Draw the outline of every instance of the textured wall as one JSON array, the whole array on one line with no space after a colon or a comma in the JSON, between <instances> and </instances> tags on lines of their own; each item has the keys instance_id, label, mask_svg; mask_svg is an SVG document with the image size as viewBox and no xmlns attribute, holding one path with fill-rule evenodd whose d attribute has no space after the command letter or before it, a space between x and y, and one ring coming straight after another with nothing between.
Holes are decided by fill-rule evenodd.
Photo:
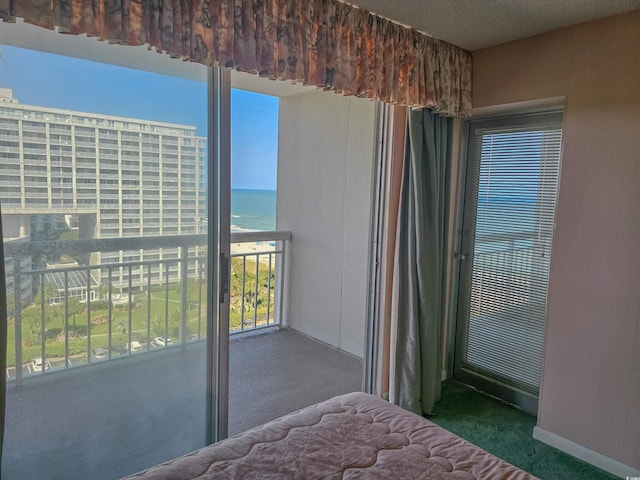
<instances>
[{"instance_id":1,"label":"textured wall","mask_svg":"<svg viewBox=\"0 0 640 480\"><path fill-rule=\"evenodd\" d=\"M474 108L562 96L566 96L562 166L556 228L552 257L543 377L538 422L539 427L630 466L640 467L640 133L640 11L621 15L474 52Z\"/></svg>"},{"instance_id":2,"label":"textured wall","mask_svg":"<svg viewBox=\"0 0 640 480\"><path fill-rule=\"evenodd\" d=\"M374 102L318 91L280 99L278 174L277 228L292 231L293 236L287 258L289 270L284 317L290 327L361 357L364 351L367 304L367 283L370 225L372 214L372 180L374 160Z\"/></svg>"}]
</instances>

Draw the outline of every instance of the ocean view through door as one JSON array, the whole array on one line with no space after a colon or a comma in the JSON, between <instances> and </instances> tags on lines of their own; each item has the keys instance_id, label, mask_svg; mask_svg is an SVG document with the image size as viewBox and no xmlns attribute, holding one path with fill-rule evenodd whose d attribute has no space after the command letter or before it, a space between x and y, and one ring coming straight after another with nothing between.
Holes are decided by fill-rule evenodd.
<instances>
[{"instance_id":1,"label":"ocean view through door","mask_svg":"<svg viewBox=\"0 0 640 480\"><path fill-rule=\"evenodd\" d=\"M342 216L350 210L342 202L344 185L331 178L323 179L309 168L336 162L346 169L345 153L349 152L343 122L347 121L349 101L325 92L315 92L306 87L256 79L250 83L246 73L231 76L230 109L231 139L231 195L230 228L228 434L233 435L332 396L361 388L361 363L363 331L345 332L346 327L357 329L361 316L364 327L365 304L342 324L340 309L351 306L335 286L340 284L344 263L360 261L359 255L342 260L345 230ZM343 105L338 119L331 123L343 136L337 140L325 123L316 124L316 116L308 113L315 110L300 106L306 100L328 105L334 98ZM331 138L337 151L314 148L310 143L328 143ZM339 342L354 335L357 342L354 346ZM321 197L327 194L340 201L333 205ZM360 302L361 296L353 294L354 301ZM328 113L337 109L326 107ZM358 271L366 272L359 264Z\"/></svg>"},{"instance_id":2,"label":"ocean view through door","mask_svg":"<svg viewBox=\"0 0 640 480\"><path fill-rule=\"evenodd\" d=\"M459 257L461 263L460 272L454 377L535 413L541 373L547 291L561 152L561 113L541 114L471 122L469 132L462 242Z\"/></svg>"}]
</instances>

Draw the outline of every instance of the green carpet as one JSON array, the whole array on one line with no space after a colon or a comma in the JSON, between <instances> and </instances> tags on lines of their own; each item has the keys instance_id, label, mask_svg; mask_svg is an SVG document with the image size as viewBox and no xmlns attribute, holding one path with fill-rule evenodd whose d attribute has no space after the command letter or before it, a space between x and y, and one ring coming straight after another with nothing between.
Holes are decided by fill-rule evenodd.
<instances>
[{"instance_id":1,"label":"green carpet","mask_svg":"<svg viewBox=\"0 0 640 480\"><path fill-rule=\"evenodd\" d=\"M544 444L532 438L533 429L536 423L535 417L521 411L456 382L443 382L441 401L436 405L436 415L427 418L441 426L502 459L536 476L542 480L589 480L612 479L618 478Z\"/></svg>"}]
</instances>

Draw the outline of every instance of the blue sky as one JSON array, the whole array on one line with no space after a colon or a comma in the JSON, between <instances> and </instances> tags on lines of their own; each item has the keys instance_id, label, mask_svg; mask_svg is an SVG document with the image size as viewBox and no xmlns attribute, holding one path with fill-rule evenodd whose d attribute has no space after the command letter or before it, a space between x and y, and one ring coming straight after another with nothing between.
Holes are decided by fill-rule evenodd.
<instances>
[{"instance_id":1,"label":"blue sky","mask_svg":"<svg viewBox=\"0 0 640 480\"><path fill-rule=\"evenodd\" d=\"M232 172L232 187L237 188L267 189L276 190L277 168L278 107L278 98L234 89L231 96Z\"/></svg>"},{"instance_id":2,"label":"blue sky","mask_svg":"<svg viewBox=\"0 0 640 480\"><path fill-rule=\"evenodd\" d=\"M0 46L0 87L11 88L20 103L192 125L196 127L198 135L206 136L207 107L206 102L206 84L196 81L162 75L22 49L10 46ZM276 187L278 98L239 90L232 90L232 188L269 189L273 191Z\"/></svg>"}]
</instances>

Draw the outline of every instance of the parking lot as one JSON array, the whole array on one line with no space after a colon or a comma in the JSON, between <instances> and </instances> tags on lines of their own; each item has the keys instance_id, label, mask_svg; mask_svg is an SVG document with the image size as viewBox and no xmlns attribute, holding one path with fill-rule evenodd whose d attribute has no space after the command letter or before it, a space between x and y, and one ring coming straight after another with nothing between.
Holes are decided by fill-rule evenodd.
<instances>
[{"instance_id":1,"label":"parking lot","mask_svg":"<svg viewBox=\"0 0 640 480\"><path fill-rule=\"evenodd\" d=\"M65 359L46 359L44 368L45 372L57 369L63 369L65 365ZM22 370L23 376L29 376L42 374L42 369L34 366L32 362L24 364ZM75 359L70 357L68 361L69 366L75 365L74 361L81 363L86 363L86 356L76 356L79 358ZM7 380L15 379L15 367L12 366L6 369L6 374ZM80 361L84 358L84 362Z\"/></svg>"},{"instance_id":2,"label":"parking lot","mask_svg":"<svg viewBox=\"0 0 640 480\"><path fill-rule=\"evenodd\" d=\"M22 372L23 377L28 377L42 374L41 358L37 358L27 363L23 363ZM44 367L44 372L48 373L53 370L65 369L65 358L45 358ZM87 355L85 354L69 355L67 362L68 367L77 366L87 364ZM101 362L109 359L108 351L101 348L97 348L92 351L91 358L91 363ZM147 352L147 343L132 342L131 354L140 354ZM129 354L126 346L119 347L113 347L111 351L111 357ZM6 376L7 380L14 380L16 376L16 369L14 365L6 369ZM152 341L149 346L152 349L162 348ZM168 346L173 346L171 340L168 338Z\"/></svg>"}]
</instances>

